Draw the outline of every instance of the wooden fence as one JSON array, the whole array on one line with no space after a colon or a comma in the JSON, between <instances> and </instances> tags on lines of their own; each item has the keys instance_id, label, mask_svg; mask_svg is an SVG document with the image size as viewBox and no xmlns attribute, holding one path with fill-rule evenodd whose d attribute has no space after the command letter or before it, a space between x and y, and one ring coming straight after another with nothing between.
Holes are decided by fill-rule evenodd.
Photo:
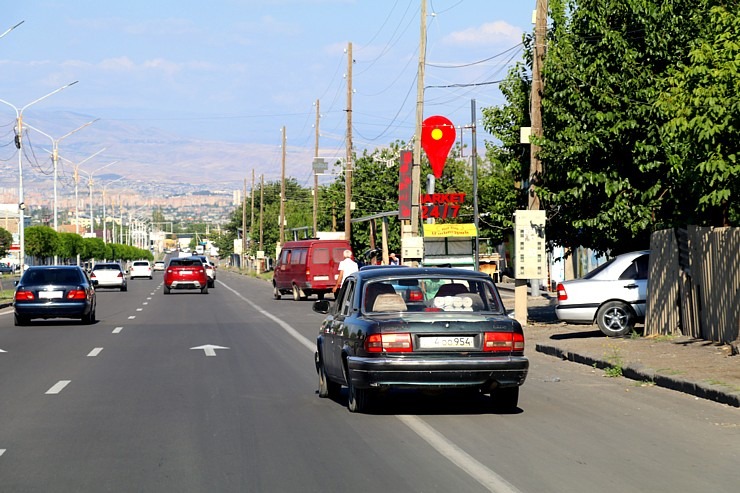
<instances>
[{"instance_id":1,"label":"wooden fence","mask_svg":"<svg viewBox=\"0 0 740 493\"><path fill-rule=\"evenodd\" d=\"M740 228L709 228L691 226L685 229L659 231L652 234L648 290L645 325L645 335L678 334L724 343L729 343L740 339Z\"/></svg>"}]
</instances>

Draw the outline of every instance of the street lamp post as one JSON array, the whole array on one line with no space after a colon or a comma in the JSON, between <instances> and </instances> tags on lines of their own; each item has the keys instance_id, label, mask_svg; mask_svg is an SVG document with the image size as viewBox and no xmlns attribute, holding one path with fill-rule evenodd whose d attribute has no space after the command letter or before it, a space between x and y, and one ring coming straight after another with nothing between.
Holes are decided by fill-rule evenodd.
<instances>
[{"instance_id":1,"label":"street lamp post","mask_svg":"<svg viewBox=\"0 0 740 493\"><path fill-rule=\"evenodd\" d=\"M52 144L53 179L53 227L55 231L58 231L58 203L57 194L58 172L58 159L59 161L58 147L60 142L73 134L99 120L98 118L84 124L68 133L56 139L42 131L26 123L27 127L45 136L51 140Z\"/></svg>"},{"instance_id":2,"label":"street lamp post","mask_svg":"<svg viewBox=\"0 0 740 493\"><path fill-rule=\"evenodd\" d=\"M79 176L79 170L80 166L89 160L106 150L106 148L103 148L79 162L78 164L75 164L71 161L63 157L61 159L68 162L73 165L74 170L73 174L73 178L75 185L75 222L76 224L75 233L79 235L80 234L79 227L79 198L78 194Z\"/></svg>"},{"instance_id":3,"label":"street lamp post","mask_svg":"<svg viewBox=\"0 0 740 493\"><path fill-rule=\"evenodd\" d=\"M94 234L94 223L93 200L92 192L93 186L93 177L94 173L110 166L119 162L120 161L116 160L98 168L90 172L87 172L83 170L79 170L86 174L88 177L89 197L90 207L90 235Z\"/></svg>"},{"instance_id":4,"label":"street lamp post","mask_svg":"<svg viewBox=\"0 0 740 493\"><path fill-rule=\"evenodd\" d=\"M22 160L23 153L22 150L23 119L23 111L32 105L41 101L79 82L75 81L59 88L31 102L20 108L7 101L0 99L1 102L13 108L16 113L16 134L15 143L18 150L19 186L19 224L18 231L20 252L19 250L19 262L22 270L25 264L25 246L24 242L25 216L25 207L23 189Z\"/></svg>"},{"instance_id":5,"label":"street lamp post","mask_svg":"<svg viewBox=\"0 0 740 493\"><path fill-rule=\"evenodd\" d=\"M105 184L104 183L102 195L103 205L103 237L104 243L107 243L107 229L106 206L106 195L107 187L113 183L125 178L122 176L109 182Z\"/></svg>"}]
</instances>

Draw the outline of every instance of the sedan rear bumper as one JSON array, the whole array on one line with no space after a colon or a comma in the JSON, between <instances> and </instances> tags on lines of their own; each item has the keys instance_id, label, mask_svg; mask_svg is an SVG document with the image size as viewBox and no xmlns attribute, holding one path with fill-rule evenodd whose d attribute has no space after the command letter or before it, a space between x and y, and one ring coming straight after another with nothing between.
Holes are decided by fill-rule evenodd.
<instances>
[{"instance_id":1,"label":"sedan rear bumper","mask_svg":"<svg viewBox=\"0 0 740 493\"><path fill-rule=\"evenodd\" d=\"M15 303L14 309L17 314L29 318L80 318L90 312L90 304L84 301L78 302L52 303Z\"/></svg>"},{"instance_id":2,"label":"sedan rear bumper","mask_svg":"<svg viewBox=\"0 0 740 493\"><path fill-rule=\"evenodd\" d=\"M171 285L167 286L170 289L201 289L206 285L201 283L198 281L174 281Z\"/></svg>"},{"instance_id":3,"label":"sedan rear bumper","mask_svg":"<svg viewBox=\"0 0 740 493\"><path fill-rule=\"evenodd\" d=\"M381 388L385 387L402 388L479 388L485 392L498 387L515 387L523 384L527 375L529 363L527 358L522 356L504 357L437 359L366 358L351 356L347 358L349 377L356 388Z\"/></svg>"}]
</instances>

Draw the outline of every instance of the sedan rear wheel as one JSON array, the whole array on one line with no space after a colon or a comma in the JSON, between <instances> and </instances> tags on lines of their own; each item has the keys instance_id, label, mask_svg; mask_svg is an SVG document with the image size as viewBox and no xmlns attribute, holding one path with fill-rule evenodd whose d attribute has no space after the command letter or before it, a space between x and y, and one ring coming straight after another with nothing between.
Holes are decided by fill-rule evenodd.
<instances>
[{"instance_id":1,"label":"sedan rear wheel","mask_svg":"<svg viewBox=\"0 0 740 493\"><path fill-rule=\"evenodd\" d=\"M169 286L164 285L163 290L164 294L166 295L170 294L170 290L171 290Z\"/></svg>"},{"instance_id":2,"label":"sedan rear wheel","mask_svg":"<svg viewBox=\"0 0 740 493\"><path fill-rule=\"evenodd\" d=\"M369 389L360 389L352 385L351 379L348 378L348 408L350 412L357 413L365 413L369 408L371 400L371 395L372 391Z\"/></svg>"},{"instance_id":3,"label":"sedan rear wheel","mask_svg":"<svg viewBox=\"0 0 740 493\"><path fill-rule=\"evenodd\" d=\"M330 398L334 399L340 394L341 385L329 379L326 375L323 363L320 363L318 368L319 386L319 397L324 398Z\"/></svg>"},{"instance_id":4,"label":"sedan rear wheel","mask_svg":"<svg viewBox=\"0 0 740 493\"><path fill-rule=\"evenodd\" d=\"M82 322L85 324L89 325L95 323L96 319L96 317L95 308L92 308L90 312L82 317Z\"/></svg>"},{"instance_id":5,"label":"sedan rear wheel","mask_svg":"<svg viewBox=\"0 0 740 493\"><path fill-rule=\"evenodd\" d=\"M606 335L610 337L622 337L627 335L632 331L635 322L635 318L634 314L629 306L621 302L615 301L610 301L602 306L597 313L596 320L601 331Z\"/></svg>"},{"instance_id":6,"label":"sedan rear wheel","mask_svg":"<svg viewBox=\"0 0 740 493\"><path fill-rule=\"evenodd\" d=\"M208 285L206 282L206 285L202 288L201 289L201 294L208 294Z\"/></svg>"},{"instance_id":7,"label":"sedan rear wheel","mask_svg":"<svg viewBox=\"0 0 740 493\"><path fill-rule=\"evenodd\" d=\"M516 387L497 388L491 392L491 397L493 401L493 405L495 409L506 412L513 412L518 408L519 388L518 386Z\"/></svg>"},{"instance_id":8,"label":"sedan rear wheel","mask_svg":"<svg viewBox=\"0 0 740 493\"><path fill-rule=\"evenodd\" d=\"M24 326L29 324L29 318L26 317L21 315L15 314L14 317L14 325L17 326Z\"/></svg>"}]
</instances>

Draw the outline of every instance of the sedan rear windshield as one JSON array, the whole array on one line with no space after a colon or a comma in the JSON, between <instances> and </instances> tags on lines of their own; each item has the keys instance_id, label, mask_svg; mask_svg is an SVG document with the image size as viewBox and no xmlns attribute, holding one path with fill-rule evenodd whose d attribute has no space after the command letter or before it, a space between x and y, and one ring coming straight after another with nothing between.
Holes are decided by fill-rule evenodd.
<instances>
[{"instance_id":1,"label":"sedan rear windshield","mask_svg":"<svg viewBox=\"0 0 740 493\"><path fill-rule=\"evenodd\" d=\"M364 297L363 310L368 313L373 312L488 312L503 313L503 306L492 282L483 279L467 278L445 278L430 277L426 278L408 278L388 279L369 282L364 289Z\"/></svg>"},{"instance_id":2,"label":"sedan rear windshield","mask_svg":"<svg viewBox=\"0 0 740 493\"><path fill-rule=\"evenodd\" d=\"M190 267L195 266L202 266L202 261L198 259L193 259L182 258L178 259L172 259L169 264L170 267L181 267L186 266Z\"/></svg>"},{"instance_id":3,"label":"sedan rear windshield","mask_svg":"<svg viewBox=\"0 0 740 493\"><path fill-rule=\"evenodd\" d=\"M92 269L95 270L121 270L120 266L116 264L98 264Z\"/></svg>"},{"instance_id":4,"label":"sedan rear windshield","mask_svg":"<svg viewBox=\"0 0 740 493\"><path fill-rule=\"evenodd\" d=\"M23 279L23 284L27 285L54 284L59 285L76 284L80 284L82 281L79 271L70 269L40 269L38 270L30 270L25 273Z\"/></svg>"}]
</instances>

